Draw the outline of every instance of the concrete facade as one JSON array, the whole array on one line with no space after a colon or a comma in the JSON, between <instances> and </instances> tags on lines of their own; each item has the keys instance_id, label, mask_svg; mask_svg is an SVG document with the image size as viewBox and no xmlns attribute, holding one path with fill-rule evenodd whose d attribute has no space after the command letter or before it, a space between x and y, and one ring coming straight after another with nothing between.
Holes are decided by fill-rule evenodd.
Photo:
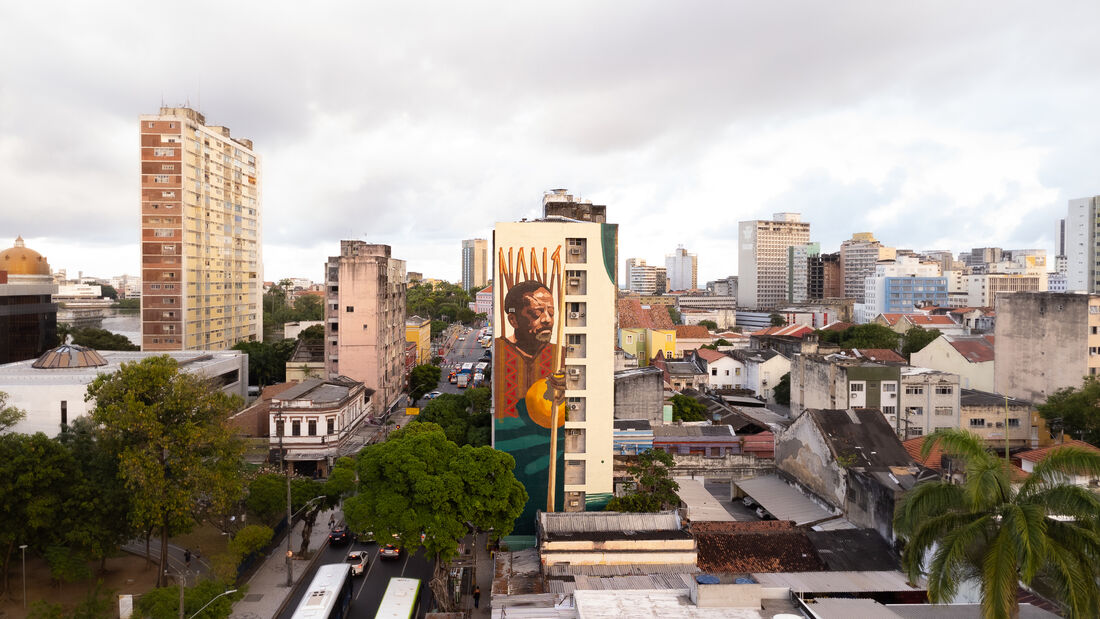
<instances>
[{"instance_id":1,"label":"concrete facade","mask_svg":"<svg viewBox=\"0 0 1100 619\"><path fill-rule=\"evenodd\" d=\"M660 422L662 418L664 402L663 373L659 368L647 367L614 372L614 419L642 419Z\"/></svg>"},{"instance_id":2,"label":"concrete facade","mask_svg":"<svg viewBox=\"0 0 1100 619\"><path fill-rule=\"evenodd\" d=\"M490 263L488 254L489 248L487 239L468 239L461 242L462 287L468 292L482 288L488 283L487 273Z\"/></svg>"},{"instance_id":3,"label":"concrete facade","mask_svg":"<svg viewBox=\"0 0 1100 619\"><path fill-rule=\"evenodd\" d=\"M873 275L879 260L893 260L896 256L896 249L883 246L879 241L875 240L871 232L853 234L852 238L841 243L840 250L840 267L843 279L843 296L865 303L865 279Z\"/></svg>"},{"instance_id":4,"label":"concrete facade","mask_svg":"<svg viewBox=\"0 0 1100 619\"><path fill-rule=\"evenodd\" d=\"M188 108L161 107L159 114L140 116L141 255L143 288L141 295L141 349L150 351L227 349L241 341L262 340L262 245L261 162L250 139L232 138L227 127L207 125L203 114Z\"/></svg>"},{"instance_id":5,"label":"concrete facade","mask_svg":"<svg viewBox=\"0 0 1100 619\"><path fill-rule=\"evenodd\" d=\"M810 241L810 223L801 221L798 213L776 213L771 221L744 221L739 223L738 251L739 261L737 301L740 307L755 310L765 310L778 307L786 302L788 248L794 245L804 245Z\"/></svg>"},{"instance_id":6,"label":"concrete facade","mask_svg":"<svg viewBox=\"0 0 1100 619\"><path fill-rule=\"evenodd\" d=\"M413 316L406 319L405 328L405 340L416 345L416 364L425 364L430 362L432 356L431 345L431 321L426 318L422 318L418 316Z\"/></svg>"},{"instance_id":7,"label":"concrete facade","mask_svg":"<svg viewBox=\"0 0 1100 619\"><path fill-rule=\"evenodd\" d=\"M994 388L994 373L995 361L992 354L993 344L983 336L952 336L943 335L911 355L911 362L914 366L930 368L958 375L961 388L992 392ZM971 349L989 349L990 355L975 354ZM969 354L964 354L961 350L967 350Z\"/></svg>"},{"instance_id":8,"label":"concrete facade","mask_svg":"<svg viewBox=\"0 0 1100 619\"><path fill-rule=\"evenodd\" d=\"M890 365L854 359L839 358L814 354L800 354L794 356L790 365L791 401L790 406L792 416L800 416L807 408L831 409L896 407L889 395L896 394L901 380L900 365Z\"/></svg>"},{"instance_id":9,"label":"concrete facade","mask_svg":"<svg viewBox=\"0 0 1100 619\"><path fill-rule=\"evenodd\" d=\"M394 405L401 394L405 379L405 334L406 306L405 261L392 258L390 246L343 239L339 256L330 257L326 265L325 332L326 351L325 355L326 375L330 380L342 375L363 383L375 392L376 411L381 414Z\"/></svg>"},{"instance_id":10,"label":"concrete facade","mask_svg":"<svg viewBox=\"0 0 1100 619\"><path fill-rule=\"evenodd\" d=\"M1097 254L1096 242L1097 238L1096 230L1100 220L1100 196L1094 196L1069 200L1064 227L1065 232L1064 241L1066 285L1069 291L1100 292L1100 271L1096 268Z\"/></svg>"},{"instance_id":11,"label":"concrete facade","mask_svg":"<svg viewBox=\"0 0 1100 619\"><path fill-rule=\"evenodd\" d=\"M960 427L960 398L959 375L917 367L906 367L901 369L901 383L898 389L898 402L895 417L886 412L887 405L882 407L884 414L902 440L930 433L938 429Z\"/></svg>"},{"instance_id":12,"label":"concrete facade","mask_svg":"<svg viewBox=\"0 0 1100 619\"><path fill-rule=\"evenodd\" d=\"M671 255L667 255L665 259L665 267L668 290L696 290L698 286L698 259L696 254L690 254L681 244Z\"/></svg>"},{"instance_id":13,"label":"concrete facade","mask_svg":"<svg viewBox=\"0 0 1100 619\"><path fill-rule=\"evenodd\" d=\"M1085 376L1095 376L1100 368L1100 296L1069 293L1025 292L1001 295L998 302L994 344L996 357L994 391L1030 402L1042 402L1057 390L1068 387L1080 387Z\"/></svg>"}]
</instances>

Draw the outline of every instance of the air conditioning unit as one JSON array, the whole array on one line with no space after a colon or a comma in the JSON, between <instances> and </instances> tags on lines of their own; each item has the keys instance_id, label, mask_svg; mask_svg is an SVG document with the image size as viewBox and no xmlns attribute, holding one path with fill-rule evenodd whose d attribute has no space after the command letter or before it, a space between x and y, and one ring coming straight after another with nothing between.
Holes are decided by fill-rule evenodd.
<instances>
[{"instance_id":1,"label":"air conditioning unit","mask_svg":"<svg viewBox=\"0 0 1100 619\"><path fill-rule=\"evenodd\" d=\"M579 312L570 312L569 314L569 318L573 319L577 319L581 317L582 313L581 315Z\"/></svg>"},{"instance_id":2,"label":"air conditioning unit","mask_svg":"<svg viewBox=\"0 0 1100 619\"><path fill-rule=\"evenodd\" d=\"M995 427L1000 428L1004 426L1003 422L996 422L995 425Z\"/></svg>"},{"instance_id":3,"label":"air conditioning unit","mask_svg":"<svg viewBox=\"0 0 1100 619\"><path fill-rule=\"evenodd\" d=\"M569 346L568 347L568 352L574 352L576 351L576 347L572 345L571 345Z\"/></svg>"},{"instance_id":4,"label":"air conditioning unit","mask_svg":"<svg viewBox=\"0 0 1100 619\"><path fill-rule=\"evenodd\" d=\"M574 247L575 248L570 248L570 254L573 255L579 255L582 253L580 248Z\"/></svg>"},{"instance_id":5,"label":"air conditioning unit","mask_svg":"<svg viewBox=\"0 0 1100 619\"><path fill-rule=\"evenodd\" d=\"M574 404L576 403L572 404L569 404L569 410L577 411L579 408L578 404Z\"/></svg>"},{"instance_id":6,"label":"air conditioning unit","mask_svg":"<svg viewBox=\"0 0 1100 619\"><path fill-rule=\"evenodd\" d=\"M569 375L572 376L576 377L580 376L581 372L582 371L578 368L570 368L568 372Z\"/></svg>"},{"instance_id":7,"label":"air conditioning unit","mask_svg":"<svg viewBox=\"0 0 1100 619\"><path fill-rule=\"evenodd\" d=\"M890 393L890 398L895 399L896 399L897 395L896 393Z\"/></svg>"},{"instance_id":8,"label":"air conditioning unit","mask_svg":"<svg viewBox=\"0 0 1100 619\"><path fill-rule=\"evenodd\" d=\"M580 278L574 277L568 279L568 285L571 286L580 286L581 282Z\"/></svg>"}]
</instances>

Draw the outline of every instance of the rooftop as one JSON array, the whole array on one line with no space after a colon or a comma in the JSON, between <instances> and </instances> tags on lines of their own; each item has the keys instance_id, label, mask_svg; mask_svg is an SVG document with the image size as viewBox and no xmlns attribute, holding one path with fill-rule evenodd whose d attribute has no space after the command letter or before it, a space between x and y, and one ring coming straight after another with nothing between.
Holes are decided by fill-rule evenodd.
<instances>
[{"instance_id":1,"label":"rooftop","mask_svg":"<svg viewBox=\"0 0 1100 619\"><path fill-rule=\"evenodd\" d=\"M96 351L106 361L106 365L82 367L65 367L61 366L45 368L32 366L39 361L32 359L0 365L0 385L69 384L88 384L99 374L108 374L118 371L123 363L139 362L150 357L167 354L188 371L201 373L227 361L239 359L245 353L235 350L191 350L187 351L154 352L146 351Z\"/></svg>"},{"instance_id":2,"label":"rooftop","mask_svg":"<svg viewBox=\"0 0 1100 619\"><path fill-rule=\"evenodd\" d=\"M675 326L668 311L665 306L643 307L639 301L634 299L619 299L617 304L619 324L620 328L638 328L674 330Z\"/></svg>"},{"instance_id":3,"label":"rooftop","mask_svg":"<svg viewBox=\"0 0 1100 619\"><path fill-rule=\"evenodd\" d=\"M677 338L698 339L710 339L714 337L707 328L701 325L676 325L675 328Z\"/></svg>"},{"instance_id":4,"label":"rooftop","mask_svg":"<svg viewBox=\"0 0 1100 619\"><path fill-rule=\"evenodd\" d=\"M675 511L654 513L586 512L539 512L538 517L540 530L547 533L570 533L644 531L679 531L681 527L680 519Z\"/></svg>"},{"instance_id":5,"label":"rooftop","mask_svg":"<svg viewBox=\"0 0 1100 619\"><path fill-rule=\"evenodd\" d=\"M888 543L873 529L842 529L823 531L807 531L807 536L827 568L832 571L877 571L898 569L899 561Z\"/></svg>"},{"instance_id":6,"label":"rooftop","mask_svg":"<svg viewBox=\"0 0 1100 619\"><path fill-rule=\"evenodd\" d=\"M752 522L722 522L704 523L711 526L699 528L692 526L691 530L698 547L698 565L705 572L724 573L786 572L819 571L825 567L804 532L790 522L780 521L756 521Z\"/></svg>"},{"instance_id":7,"label":"rooftop","mask_svg":"<svg viewBox=\"0 0 1100 619\"><path fill-rule=\"evenodd\" d=\"M801 338L806 335L814 332L813 328L803 325L798 324L782 326L772 327L748 334L751 336L784 336L788 337Z\"/></svg>"},{"instance_id":8,"label":"rooftop","mask_svg":"<svg viewBox=\"0 0 1100 619\"><path fill-rule=\"evenodd\" d=\"M890 349L871 348L859 349L854 348L850 349L842 349L833 354L844 356L856 359L864 359L876 362L903 363L907 363L906 359L896 352Z\"/></svg>"},{"instance_id":9,"label":"rooftop","mask_svg":"<svg viewBox=\"0 0 1100 619\"><path fill-rule=\"evenodd\" d=\"M705 437L713 439L723 438L730 439L736 438L733 429L728 425L686 425L669 424L665 425L654 425L652 428L655 439L662 438L695 437Z\"/></svg>"},{"instance_id":10,"label":"rooftop","mask_svg":"<svg viewBox=\"0 0 1100 619\"><path fill-rule=\"evenodd\" d=\"M1022 461L1039 462L1046 458L1053 451L1063 447L1074 447L1091 451L1100 452L1100 448L1086 442L1078 440L1068 440L1061 444L1018 453L1014 456Z\"/></svg>"},{"instance_id":11,"label":"rooftop","mask_svg":"<svg viewBox=\"0 0 1100 619\"><path fill-rule=\"evenodd\" d=\"M354 388L363 384L342 376L327 380L312 378L297 384L272 398L273 402L292 402L302 400L309 400L310 405L321 405L340 402L346 399Z\"/></svg>"},{"instance_id":12,"label":"rooftop","mask_svg":"<svg viewBox=\"0 0 1100 619\"><path fill-rule=\"evenodd\" d=\"M733 517L710 492L706 490L702 482L696 479L687 477L678 477L674 479L680 485L677 494L685 505L686 518L691 522L716 521L734 521Z\"/></svg>"},{"instance_id":13,"label":"rooftop","mask_svg":"<svg viewBox=\"0 0 1100 619\"><path fill-rule=\"evenodd\" d=\"M725 358L729 358L729 355L719 351L706 348L700 348L695 351L696 355L703 359L709 363L717 361Z\"/></svg>"},{"instance_id":14,"label":"rooftop","mask_svg":"<svg viewBox=\"0 0 1100 619\"><path fill-rule=\"evenodd\" d=\"M994 336L986 336L943 336L950 345L966 360L971 363L993 362L995 357Z\"/></svg>"},{"instance_id":15,"label":"rooftop","mask_svg":"<svg viewBox=\"0 0 1100 619\"><path fill-rule=\"evenodd\" d=\"M788 484L776 475L767 475L734 482L740 490L749 496L780 521L789 521L800 526L823 522L840 517L827 510L794 487Z\"/></svg>"},{"instance_id":16,"label":"rooftop","mask_svg":"<svg viewBox=\"0 0 1100 619\"><path fill-rule=\"evenodd\" d=\"M835 457L853 457L852 467L860 467L870 470L888 471L893 467L907 467L913 464L912 460L881 412L876 409L857 408L845 410L827 409L809 409L805 411L820 429L823 440L830 446Z\"/></svg>"}]
</instances>

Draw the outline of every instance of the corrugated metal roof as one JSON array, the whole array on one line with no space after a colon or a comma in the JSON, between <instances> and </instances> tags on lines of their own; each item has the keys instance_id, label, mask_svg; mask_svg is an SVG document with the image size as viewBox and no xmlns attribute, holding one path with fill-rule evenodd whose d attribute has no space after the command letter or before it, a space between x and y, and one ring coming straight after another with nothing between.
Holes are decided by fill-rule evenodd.
<instances>
[{"instance_id":1,"label":"corrugated metal roof","mask_svg":"<svg viewBox=\"0 0 1100 619\"><path fill-rule=\"evenodd\" d=\"M638 575L607 577L576 576L573 584L575 590L627 590L690 589L694 579L692 575L684 574L655 574L653 575Z\"/></svg>"},{"instance_id":2,"label":"corrugated metal roof","mask_svg":"<svg viewBox=\"0 0 1100 619\"><path fill-rule=\"evenodd\" d=\"M819 598L807 604L808 610L818 619L850 619L854 617L874 617L878 619L903 619L903 617L889 610L884 606L874 600L863 598Z\"/></svg>"},{"instance_id":3,"label":"corrugated metal roof","mask_svg":"<svg viewBox=\"0 0 1100 619\"><path fill-rule=\"evenodd\" d=\"M918 592L923 590L909 585L905 575L898 571L842 572L755 573L751 575L757 582L766 587L789 587L794 594L823 593L895 592L907 591Z\"/></svg>"},{"instance_id":4,"label":"corrugated metal roof","mask_svg":"<svg viewBox=\"0 0 1100 619\"><path fill-rule=\"evenodd\" d=\"M674 512L648 513L590 512L540 512L539 517L541 530L549 534L574 533L583 533L600 531L611 532L634 531L677 531L681 529L681 523L678 515Z\"/></svg>"},{"instance_id":5,"label":"corrugated metal roof","mask_svg":"<svg viewBox=\"0 0 1100 619\"><path fill-rule=\"evenodd\" d=\"M704 486L699 480L685 477L676 477L676 481L680 484L677 493L681 500L686 506L686 516L689 521L732 521L736 520Z\"/></svg>"},{"instance_id":6,"label":"corrugated metal roof","mask_svg":"<svg viewBox=\"0 0 1100 619\"><path fill-rule=\"evenodd\" d=\"M663 574L694 574L700 571L696 565L692 564L630 564L608 565L585 565L560 563L545 566L546 574L550 577L573 576L579 575L603 577L627 575Z\"/></svg>"},{"instance_id":7,"label":"corrugated metal roof","mask_svg":"<svg viewBox=\"0 0 1100 619\"><path fill-rule=\"evenodd\" d=\"M799 525L803 525L833 518L834 514L815 503L803 494L774 475L735 481L736 485L779 520L790 520Z\"/></svg>"}]
</instances>

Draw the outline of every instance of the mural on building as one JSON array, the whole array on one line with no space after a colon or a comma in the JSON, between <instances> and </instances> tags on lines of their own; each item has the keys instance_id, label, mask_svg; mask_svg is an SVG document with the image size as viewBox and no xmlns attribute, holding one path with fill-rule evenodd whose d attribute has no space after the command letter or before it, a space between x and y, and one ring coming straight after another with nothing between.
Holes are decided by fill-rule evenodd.
<instances>
[{"instance_id":1,"label":"mural on building","mask_svg":"<svg viewBox=\"0 0 1100 619\"><path fill-rule=\"evenodd\" d=\"M534 525L535 513L553 501L555 511L562 510L564 433L561 429L565 420L563 355L564 295L561 249L560 245L550 248L498 248L495 292L498 329L494 350L495 370L493 376L495 413L494 438L496 448L509 452L516 460L515 475L528 490L529 496L525 509L516 524L517 533Z\"/></svg>"}]
</instances>

